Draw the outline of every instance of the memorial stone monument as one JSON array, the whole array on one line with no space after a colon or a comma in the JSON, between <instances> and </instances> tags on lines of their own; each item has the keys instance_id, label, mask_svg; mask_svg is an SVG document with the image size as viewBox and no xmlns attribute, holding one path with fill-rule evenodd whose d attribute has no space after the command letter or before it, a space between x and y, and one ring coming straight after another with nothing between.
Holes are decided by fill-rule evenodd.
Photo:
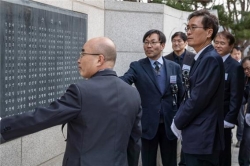
<instances>
[{"instance_id":1,"label":"memorial stone monument","mask_svg":"<svg viewBox=\"0 0 250 166\"><path fill-rule=\"evenodd\" d=\"M1 67L0 74L0 117L5 117L23 113L29 111L33 111L36 106L46 106L51 102L62 95L70 84L74 83L81 78L78 72L77 65L77 61L82 45L87 41L87 15L50 6L30 1L0 0L0 37L1 41L0 46L0 63Z\"/></svg>"}]
</instances>

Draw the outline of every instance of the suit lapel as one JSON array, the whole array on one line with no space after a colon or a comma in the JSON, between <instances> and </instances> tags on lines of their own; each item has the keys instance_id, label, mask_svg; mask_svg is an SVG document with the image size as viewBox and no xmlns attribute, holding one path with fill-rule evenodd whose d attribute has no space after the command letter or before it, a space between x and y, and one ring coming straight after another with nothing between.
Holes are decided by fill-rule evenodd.
<instances>
[{"instance_id":1,"label":"suit lapel","mask_svg":"<svg viewBox=\"0 0 250 166\"><path fill-rule=\"evenodd\" d=\"M183 60L183 64L190 66L191 66L194 59L194 57L190 55L192 54L189 54L189 51L188 53L186 49L186 53Z\"/></svg>"},{"instance_id":2,"label":"suit lapel","mask_svg":"<svg viewBox=\"0 0 250 166\"><path fill-rule=\"evenodd\" d=\"M172 64L168 63L167 60L166 61L163 57L164 66L166 73L166 80L164 93L165 95L166 91L168 88L170 84L170 78L171 72L173 68Z\"/></svg>"},{"instance_id":3,"label":"suit lapel","mask_svg":"<svg viewBox=\"0 0 250 166\"><path fill-rule=\"evenodd\" d=\"M195 62L193 66L192 68L191 66L190 75L191 77L192 75L198 66L201 60L206 53L207 52L212 49L213 49L213 46L211 45L209 46L202 51L202 52L199 56L199 57Z\"/></svg>"},{"instance_id":4,"label":"suit lapel","mask_svg":"<svg viewBox=\"0 0 250 166\"><path fill-rule=\"evenodd\" d=\"M231 60L231 56L229 54L228 58L224 61L224 64L225 72L228 72L230 67Z\"/></svg>"},{"instance_id":5,"label":"suit lapel","mask_svg":"<svg viewBox=\"0 0 250 166\"><path fill-rule=\"evenodd\" d=\"M145 58L142 62L142 67L145 71L145 72L149 77L152 81L159 91L160 93L160 89L155 77L155 74L152 72L154 72L152 68L151 64L148 58Z\"/></svg>"},{"instance_id":6,"label":"suit lapel","mask_svg":"<svg viewBox=\"0 0 250 166\"><path fill-rule=\"evenodd\" d=\"M174 61L175 60L174 57L174 53L172 52L169 59L170 60Z\"/></svg>"}]
</instances>

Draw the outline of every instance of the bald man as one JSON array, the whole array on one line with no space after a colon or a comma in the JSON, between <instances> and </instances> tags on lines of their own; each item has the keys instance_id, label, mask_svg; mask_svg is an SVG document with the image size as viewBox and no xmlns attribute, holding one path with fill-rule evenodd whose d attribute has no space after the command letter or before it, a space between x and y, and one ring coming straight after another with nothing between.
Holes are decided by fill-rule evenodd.
<instances>
[{"instance_id":1,"label":"bald man","mask_svg":"<svg viewBox=\"0 0 250 166\"><path fill-rule=\"evenodd\" d=\"M116 73L113 69L116 58L116 48L114 44L109 38L103 37L90 39L83 47L78 60L78 66L80 74L84 79L76 83L69 86L64 95L57 100L53 102L47 107L37 107L34 112L30 112L1 119L0 123L1 133L4 140L9 140L39 131L53 126L67 123L67 143L62 166L111 166L138 166L138 162L140 150L141 124L140 125L141 117L141 100L139 94L136 89L132 87L117 77Z\"/></svg>"}]
</instances>

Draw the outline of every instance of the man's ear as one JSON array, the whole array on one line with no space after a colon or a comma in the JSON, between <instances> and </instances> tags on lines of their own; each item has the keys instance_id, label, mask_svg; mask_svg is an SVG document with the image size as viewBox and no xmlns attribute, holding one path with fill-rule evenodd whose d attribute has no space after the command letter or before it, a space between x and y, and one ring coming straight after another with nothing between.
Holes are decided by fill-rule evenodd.
<instances>
[{"instance_id":1,"label":"man's ear","mask_svg":"<svg viewBox=\"0 0 250 166\"><path fill-rule=\"evenodd\" d=\"M102 54L98 55L98 57L97 62L98 66L103 64L105 62L105 58L103 54Z\"/></svg>"},{"instance_id":2,"label":"man's ear","mask_svg":"<svg viewBox=\"0 0 250 166\"><path fill-rule=\"evenodd\" d=\"M164 50L165 46L165 43L161 43L161 50Z\"/></svg>"},{"instance_id":3,"label":"man's ear","mask_svg":"<svg viewBox=\"0 0 250 166\"><path fill-rule=\"evenodd\" d=\"M211 37L213 33L213 29L207 29L207 38L211 38Z\"/></svg>"}]
</instances>

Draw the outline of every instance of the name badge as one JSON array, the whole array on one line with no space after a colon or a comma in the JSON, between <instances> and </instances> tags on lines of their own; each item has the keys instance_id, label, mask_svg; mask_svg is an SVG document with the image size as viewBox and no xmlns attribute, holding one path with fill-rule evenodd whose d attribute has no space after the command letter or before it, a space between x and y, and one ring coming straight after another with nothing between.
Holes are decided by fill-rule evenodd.
<instances>
[{"instance_id":1,"label":"name badge","mask_svg":"<svg viewBox=\"0 0 250 166\"><path fill-rule=\"evenodd\" d=\"M170 75L170 83L175 84L177 81L177 76L176 75L172 75L171 77Z\"/></svg>"},{"instance_id":2,"label":"name badge","mask_svg":"<svg viewBox=\"0 0 250 166\"><path fill-rule=\"evenodd\" d=\"M225 80L229 79L228 78L228 73L225 73Z\"/></svg>"},{"instance_id":3,"label":"name badge","mask_svg":"<svg viewBox=\"0 0 250 166\"><path fill-rule=\"evenodd\" d=\"M190 71L191 66L184 64L183 65L182 70L186 70Z\"/></svg>"}]
</instances>

